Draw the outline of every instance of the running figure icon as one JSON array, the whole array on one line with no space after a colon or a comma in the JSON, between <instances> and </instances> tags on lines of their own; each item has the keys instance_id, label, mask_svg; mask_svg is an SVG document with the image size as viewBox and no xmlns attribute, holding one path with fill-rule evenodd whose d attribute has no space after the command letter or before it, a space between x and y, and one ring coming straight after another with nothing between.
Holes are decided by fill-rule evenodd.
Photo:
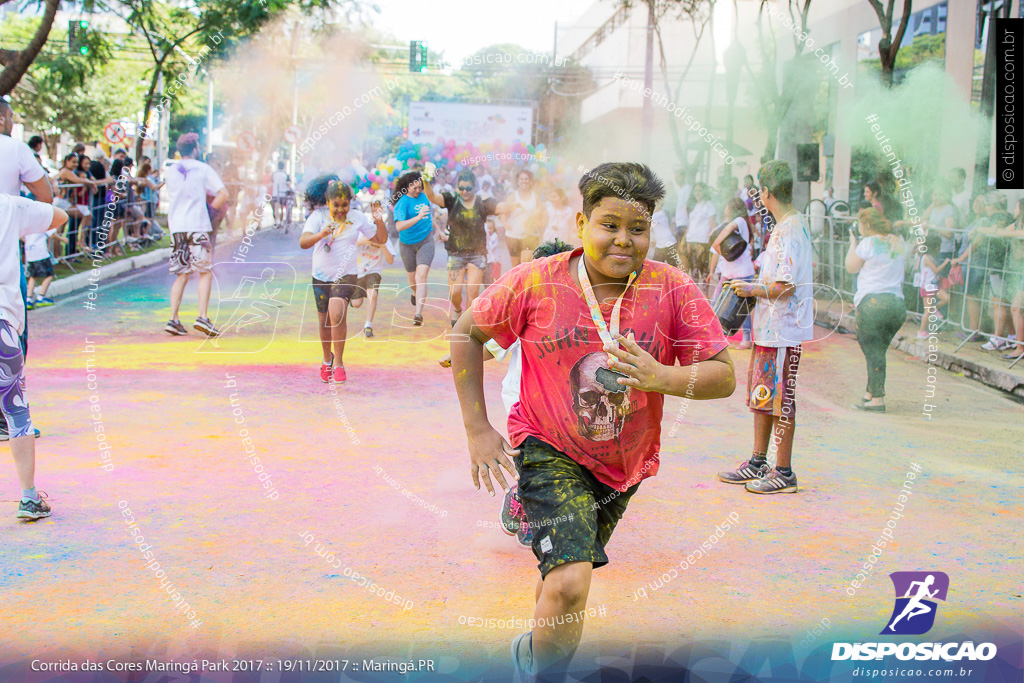
<instances>
[{"instance_id":1,"label":"running figure icon","mask_svg":"<svg viewBox=\"0 0 1024 683\"><path fill-rule=\"evenodd\" d=\"M935 575L929 574L924 581L915 581L911 582L906 593L903 597L910 598L903 610L887 627L889 631L895 631L895 625L905 616L908 621L914 617L932 612L934 608L921 601L925 598L931 598L936 596L940 592L938 588L933 591L928 591L935 581ZM916 585L918 587L915 595L911 595Z\"/></svg>"}]
</instances>

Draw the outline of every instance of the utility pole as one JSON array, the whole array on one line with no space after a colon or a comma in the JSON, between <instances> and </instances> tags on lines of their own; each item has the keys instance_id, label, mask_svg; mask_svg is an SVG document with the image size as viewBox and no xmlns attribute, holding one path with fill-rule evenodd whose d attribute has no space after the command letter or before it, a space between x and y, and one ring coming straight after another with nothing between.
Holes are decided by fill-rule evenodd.
<instances>
[{"instance_id":1,"label":"utility pole","mask_svg":"<svg viewBox=\"0 0 1024 683\"><path fill-rule=\"evenodd\" d=\"M207 154L212 153L213 149L212 139L213 127L213 116L214 96L212 75L204 69L203 72L207 76L208 84L207 123Z\"/></svg>"},{"instance_id":2,"label":"utility pole","mask_svg":"<svg viewBox=\"0 0 1024 683\"><path fill-rule=\"evenodd\" d=\"M554 135L553 128L554 124L555 92L553 86L551 89L551 95L548 102L548 126L547 155L552 154L551 149L554 142ZM554 22L554 32L552 58L552 65L556 64L557 60L557 46L558 22ZM549 76L549 85L551 84L552 78Z\"/></svg>"},{"instance_id":3,"label":"utility pole","mask_svg":"<svg viewBox=\"0 0 1024 683\"><path fill-rule=\"evenodd\" d=\"M297 125L298 97L299 88L298 75L297 46L299 37L300 23L296 21L293 28L292 44L291 48L293 65L293 108L292 125ZM296 167L297 161L297 143L291 143L290 171L293 179L297 177L297 171Z\"/></svg>"},{"instance_id":4,"label":"utility pole","mask_svg":"<svg viewBox=\"0 0 1024 683\"><path fill-rule=\"evenodd\" d=\"M653 85L653 59L655 8L656 0L646 0L648 15L646 35L646 48L644 82L645 92L649 92ZM642 119L642 149L644 161L649 163L651 159L651 146L653 123L653 105L650 97L645 96L643 100Z\"/></svg>"}]
</instances>

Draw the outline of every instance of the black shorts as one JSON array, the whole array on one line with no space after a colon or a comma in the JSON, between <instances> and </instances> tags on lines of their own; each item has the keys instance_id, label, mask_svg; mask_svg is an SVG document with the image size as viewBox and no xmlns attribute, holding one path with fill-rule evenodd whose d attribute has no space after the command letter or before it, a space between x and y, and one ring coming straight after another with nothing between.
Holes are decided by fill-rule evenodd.
<instances>
[{"instance_id":1,"label":"black shorts","mask_svg":"<svg viewBox=\"0 0 1024 683\"><path fill-rule=\"evenodd\" d=\"M333 283L312 278L314 299L318 313L327 313L329 299L338 298L350 301L354 296L357 279L357 275L344 275Z\"/></svg>"},{"instance_id":2,"label":"black shorts","mask_svg":"<svg viewBox=\"0 0 1024 683\"><path fill-rule=\"evenodd\" d=\"M625 512L629 500L639 487L639 483L622 493L598 481L591 472L560 451L532 436L519 445L521 453L513 458L519 475L518 496L525 510L533 532L533 551L539 562L538 567L543 577L557 566L576 561L591 562L595 569L609 563L605 548L615 527Z\"/></svg>"},{"instance_id":3,"label":"black shorts","mask_svg":"<svg viewBox=\"0 0 1024 683\"><path fill-rule=\"evenodd\" d=\"M54 276L54 271L51 259L47 258L42 260L28 262L26 268L26 277L41 279Z\"/></svg>"},{"instance_id":4,"label":"black shorts","mask_svg":"<svg viewBox=\"0 0 1024 683\"><path fill-rule=\"evenodd\" d=\"M382 278L380 273L369 273L363 276L358 277L353 294L351 298L352 301L359 300L365 298L367 293L372 290L379 290Z\"/></svg>"}]
</instances>

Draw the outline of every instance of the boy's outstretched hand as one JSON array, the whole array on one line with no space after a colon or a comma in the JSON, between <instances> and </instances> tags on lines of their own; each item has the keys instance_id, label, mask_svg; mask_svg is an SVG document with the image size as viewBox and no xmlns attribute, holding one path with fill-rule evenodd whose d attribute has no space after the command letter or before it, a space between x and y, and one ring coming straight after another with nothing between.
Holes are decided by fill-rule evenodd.
<instances>
[{"instance_id":1,"label":"boy's outstretched hand","mask_svg":"<svg viewBox=\"0 0 1024 683\"><path fill-rule=\"evenodd\" d=\"M610 369L623 373L628 377L618 379L619 384L647 392L661 391L661 371L664 366L635 342L632 331L628 338L618 335L615 339L620 342L620 347L605 346L604 350L614 356L617 360L608 362Z\"/></svg>"},{"instance_id":2,"label":"boy's outstretched hand","mask_svg":"<svg viewBox=\"0 0 1024 683\"><path fill-rule=\"evenodd\" d=\"M508 456L518 455L520 451L511 447L500 434L489 425L483 429L468 433L468 445L470 454L472 479L476 489L480 490L480 482L481 474L485 486L491 496L495 495L491 480L492 474L503 490L507 491L509 487L501 468L505 469L514 480L518 478L515 468Z\"/></svg>"}]
</instances>

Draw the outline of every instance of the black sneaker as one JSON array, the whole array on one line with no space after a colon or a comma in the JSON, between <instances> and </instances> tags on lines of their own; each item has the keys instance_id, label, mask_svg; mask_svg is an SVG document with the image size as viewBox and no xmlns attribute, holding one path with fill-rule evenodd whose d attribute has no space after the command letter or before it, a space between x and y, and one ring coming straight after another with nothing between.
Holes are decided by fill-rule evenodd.
<instances>
[{"instance_id":1,"label":"black sneaker","mask_svg":"<svg viewBox=\"0 0 1024 683\"><path fill-rule=\"evenodd\" d=\"M372 326L364 326L364 337L367 338L373 338L374 336L373 330Z\"/></svg>"},{"instance_id":2,"label":"black sneaker","mask_svg":"<svg viewBox=\"0 0 1024 683\"><path fill-rule=\"evenodd\" d=\"M194 327L195 329L204 333L209 337L214 338L220 336L220 332L212 323L209 319L200 317L195 320Z\"/></svg>"},{"instance_id":3,"label":"black sneaker","mask_svg":"<svg viewBox=\"0 0 1024 683\"><path fill-rule=\"evenodd\" d=\"M509 535L516 535L519 530L521 521L526 521L525 513L517 496L517 487L513 486L505 494L502 507L500 513L500 519L503 530Z\"/></svg>"},{"instance_id":4,"label":"black sneaker","mask_svg":"<svg viewBox=\"0 0 1024 683\"><path fill-rule=\"evenodd\" d=\"M9 441L9 435L6 426L2 426L4 427L0 427L0 442ZM41 435L39 428L34 428L34 437L38 439Z\"/></svg>"},{"instance_id":5,"label":"black sneaker","mask_svg":"<svg viewBox=\"0 0 1024 683\"><path fill-rule=\"evenodd\" d=\"M797 479L795 473L788 476L780 472L776 469L773 469L761 479L748 483L745 487L748 492L759 494L794 493L798 491Z\"/></svg>"},{"instance_id":6,"label":"black sneaker","mask_svg":"<svg viewBox=\"0 0 1024 683\"><path fill-rule=\"evenodd\" d=\"M740 464L736 469L723 471L719 472L717 476L723 482L733 484L746 484L747 482L758 481L767 475L771 469L766 460L761 466L753 465L749 459Z\"/></svg>"},{"instance_id":7,"label":"black sneaker","mask_svg":"<svg viewBox=\"0 0 1024 683\"><path fill-rule=\"evenodd\" d=\"M44 492L39 492L39 501L27 501L23 499L20 502L17 514L17 518L22 519L36 520L45 517L51 516L51 509L43 499L48 495Z\"/></svg>"},{"instance_id":8,"label":"black sneaker","mask_svg":"<svg viewBox=\"0 0 1024 683\"><path fill-rule=\"evenodd\" d=\"M165 326L165 331L172 335L179 336L187 335L188 333L187 329L179 321L173 320L169 320Z\"/></svg>"}]
</instances>

